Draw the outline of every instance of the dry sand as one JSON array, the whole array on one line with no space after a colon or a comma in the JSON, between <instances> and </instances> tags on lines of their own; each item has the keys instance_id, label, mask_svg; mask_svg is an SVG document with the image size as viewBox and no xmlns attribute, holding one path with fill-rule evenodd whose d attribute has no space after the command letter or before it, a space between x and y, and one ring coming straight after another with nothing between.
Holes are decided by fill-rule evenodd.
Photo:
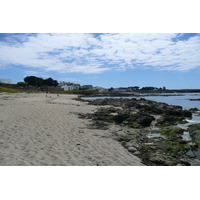
<instances>
[{"instance_id":1,"label":"dry sand","mask_svg":"<svg viewBox=\"0 0 200 200\"><path fill-rule=\"evenodd\" d=\"M113 125L107 130L88 129L86 125L90 123L90 120L78 118L77 113L91 113L98 107L89 105L85 102L80 102L72 99L78 96L75 95L64 95L48 94L48 98L45 94L30 94L22 93L12 94L0 93L0 166L55 166L94 166L98 165L111 166L141 166L142 164L139 158L133 155L124 148L116 141L110 138L101 137L107 135L114 131L120 131L119 127Z\"/></svg>"}]
</instances>

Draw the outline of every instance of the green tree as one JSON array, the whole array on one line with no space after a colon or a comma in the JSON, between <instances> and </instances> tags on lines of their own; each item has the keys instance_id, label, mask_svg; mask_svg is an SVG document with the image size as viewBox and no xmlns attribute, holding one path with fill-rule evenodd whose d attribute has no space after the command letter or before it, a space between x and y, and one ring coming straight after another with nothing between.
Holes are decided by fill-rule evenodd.
<instances>
[{"instance_id":1,"label":"green tree","mask_svg":"<svg viewBox=\"0 0 200 200\"><path fill-rule=\"evenodd\" d=\"M45 85L49 86L53 86L53 81L54 81L51 77L44 80Z\"/></svg>"},{"instance_id":2,"label":"green tree","mask_svg":"<svg viewBox=\"0 0 200 200\"><path fill-rule=\"evenodd\" d=\"M58 85L58 81L51 78L52 77L45 79L39 77L33 76L28 76L24 78L24 82L28 85L36 86L38 87L46 85L47 86L53 86L57 87Z\"/></svg>"},{"instance_id":3,"label":"green tree","mask_svg":"<svg viewBox=\"0 0 200 200\"><path fill-rule=\"evenodd\" d=\"M144 87L140 90L152 90L157 89L159 88L153 87Z\"/></svg>"},{"instance_id":4,"label":"green tree","mask_svg":"<svg viewBox=\"0 0 200 200\"><path fill-rule=\"evenodd\" d=\"M56 80L53 81L53 86L56 87L58 86L58 81Z\"/></svg>"},{"instance_id":5,"label":"green tree","mask_svg":"<svg viewBox=\"0 0 200 200\"><path fill-rule=\"evenodd\" d=\"M110 92L111 92L115 89L112 87L107 90Z\"/></svg>"},{"instance_id":6,"label":"green tree","mask_svg":"<svg viewBox=\"0 0 200 200\"><path fill-rule=\"evenodd\" d=\"M44 80L41 78L37 77L36 80L36 86L39 87L44 85Z\"/></svg>"},{"instance_id":7,"label":"green tree","mask_svg":"<svg viewBox=\"0 0 200 200\"><path fill-rule=\"evenodd\" d=\"M24 82L28 85L36 86L37 84L37 77L35 76L28 76L24 78Z\"/></svg>"},{"instance_id":8,"label":"green tree","mask_svg":"<svg viewBox=\"0 0 200 200\"><path fill-rule=\"evenodd\" d=\"M132 87L136 90L140 90L138 89L141 87L137 86Z\"/></svg>"},{"instance_id":9,"label":"green tree","mask_svg":"<svg viewBox=\"0 0 200 200\"><path fill-rule=\"evenodd\" d=\"M17 85L21 87L26 87L28 85L26 83L22 82L17 82Z\"/></svg>"}]
</instances>

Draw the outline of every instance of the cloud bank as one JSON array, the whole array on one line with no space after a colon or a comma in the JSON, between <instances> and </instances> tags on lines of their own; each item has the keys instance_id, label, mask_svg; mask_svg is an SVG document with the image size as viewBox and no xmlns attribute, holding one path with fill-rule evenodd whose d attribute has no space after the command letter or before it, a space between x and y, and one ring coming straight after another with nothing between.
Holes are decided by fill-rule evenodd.
<instances>
[{"instance_id":1,"label":"cloud bank","mask_svg":"<svg viewBox=\"0 0 200 200\"><path fill-rule=\"evenodd\" d=\"M12 65L20 67L21 66L32 68L30 70L34 71L38 69L45 71L43 72L54 71L60 73L73 73L96 74L114 70L124 70L136 68L142 69L186 71L200 67L200 35L198 34L193 35L168 33L166 34L134 34L84 34L79 33L75 34L8 34L0 40L0 69L4 69Z\"/></svg>"}]
</instances>

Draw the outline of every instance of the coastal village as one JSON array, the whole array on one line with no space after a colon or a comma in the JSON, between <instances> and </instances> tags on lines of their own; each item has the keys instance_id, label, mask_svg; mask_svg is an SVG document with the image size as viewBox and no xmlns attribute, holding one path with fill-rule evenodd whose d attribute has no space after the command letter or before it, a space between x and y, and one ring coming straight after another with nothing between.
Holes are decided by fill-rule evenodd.
<instances>
[{"instance_id":1,"label":"coastal village","mask_svg":"<svg viewBox=\"0 0 200 200\"><path fill-rule=\"evenodd\" d=\"M106 93L122 94L126 94L145 93L145 92L152 93L199 93L200 89L169 89L165 86L159 87L160 88L150 86L144 87L135 86L121 87L115 87L117 88L112 87L108 88L104 88L100 86L94 86L90 84L84 85L83 85L76 83L61 81L58 83L55 79L54 81L56 82L56 86L51 84L51 86L43 85L39 85L37 81L35 81L32 85L33 86L39 90L45 91L45 90L58 92L61 91L71 92L75 92L87 90L92 91L96 91L103 94ZM0 87L3 83L7 87L19 90L20 91L27 91L25 90L32 91L30 90L34 88L27 87L32 84L27 84L24 82L19 82L16 84L12 84L12 80L10 79L0 79ZM34 77L36 79L40 79L42 78ZM47 78L52 80L54 80L51 78Z\"/></svg>"},{"instance_id":2,"label":"coastal village","mask_svg":"<svg viewBox=\"0 0 200 200\"><path fill-rule=\"evenodd\" d=\"M137 86L121 87L114 88L112 87L108 88L104 88L100 86L94 86L89 84L87 85L82 85L75 83L70 82L60 81L60 83L58 83L56 87L54 85L54 88L48 88L51 90L57 90L62 91L60 90L66 91L83 90L95 90L99 92L100 93L104 93L108 92L115 93L127 93L136 92L140 90L142 91L143 90L160 91L166 91L166 87L164 86L163 88L149 87L144 87L140 89L141 88ZM5 84L12 85L12 83L11 79L0 79L0 83ZM18 82L17 85L21 85L19 84L24 82ZM37 82L35 86L37 87ZM25 85L24 86L25 88Z\"/></svg>"}]
</instances>

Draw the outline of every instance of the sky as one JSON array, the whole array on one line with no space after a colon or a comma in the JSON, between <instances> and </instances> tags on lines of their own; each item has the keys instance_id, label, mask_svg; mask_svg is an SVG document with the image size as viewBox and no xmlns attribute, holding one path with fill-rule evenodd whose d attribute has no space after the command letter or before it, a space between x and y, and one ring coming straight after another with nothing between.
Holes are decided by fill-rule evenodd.
<instances>
[{"instance_id":1,"label":"sky","mask_svg":"<svg viewBox=\"0 0 200 200\"><path fill-rule=\"evenodd\" d=\"M200 34L190 33L95 33L4 33L0 33L0 79L11 79L12 83L22 82L25 76L35 76L45 78L51 77L59 82L62 81L78 83L82 85L90 84L94 86L100 86L104 88L137 86L142 87L148 86L159 87L165 87L169 89L186 89L191 88L196 89L200 88L200 83L199 79L200 73Z\"/></svg>"}]
</instances>

